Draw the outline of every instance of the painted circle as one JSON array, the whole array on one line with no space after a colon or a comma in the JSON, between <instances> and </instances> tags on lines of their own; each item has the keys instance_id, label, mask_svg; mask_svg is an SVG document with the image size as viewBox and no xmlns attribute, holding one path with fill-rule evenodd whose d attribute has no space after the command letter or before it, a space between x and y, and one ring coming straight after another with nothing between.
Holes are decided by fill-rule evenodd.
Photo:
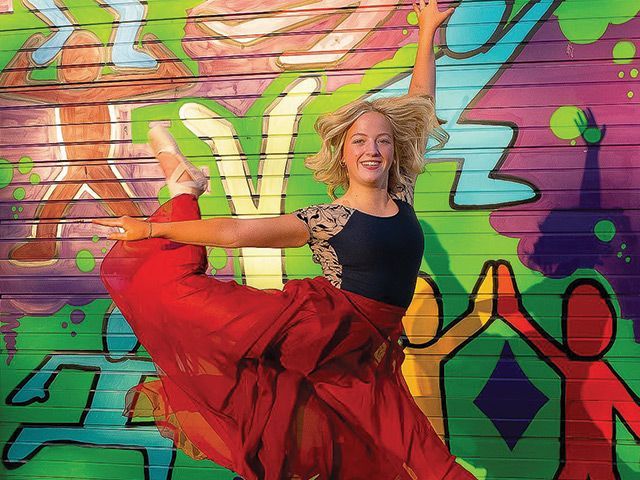
<instances>
[{"instance_id":1,"label":"painted circle","mask_svg":"<svg viewBox=\"0 0 640 480\"><path fill-rule=\"evenodd\" d=\"M19 158L18 165L18 169L21 174L28 174L33 168L33 161L30 157L26 156Z\"/></svg>"},{"instance_id":2,"label":"painted circle","mask_svg":"<svg viewBox=\"0 0 640 480\"><path fill-rule=\"evenodd\" d=\"M79 324L85 320L86 315L84 311L79 309L76 309L71 312L70 317L71 322L76 325Z\"/></svg>"},{"instance_id":3,"label":"painted circle","mask_svg":"<svg viewBox=\"0 0 640 480\"><path fill-rule=\"evenodd\" d=\"M78 269L82 272L87 273L93 271L96 265L95 259L93 255L89 250L84 249L79 251L76 255L76 265Z\"/></svg>"},{"instance_id":4,"label":"painted circle","mask_svg":"<svg viewBox=\"0 0 640 480\"><path fill-rule=\"evenodd\" d=\"M66 322L62 322L61 324L62 328L66 328L65 329L68 327L68 323Z\"/></svg>"},{"instance_id":5,"label":"painted circle","mask_svg":"<svg viewBox=\"0 0 640 480\"><path fill-rule=\"evenodd\" d=\"M622 249L620 250L625 250L627 247L626 243L622 243L620 248Z\"/></svg>"},{"instance_id":6,"label":"painted circle","mask_svg":"<svg viewBox=\"0 0 640 480\"><path fill-rule=\"evenodd\" d=\"M626 40L618 41L613 48L613 59L614 63L619 64L627 64L631 62L635 56L636 52L636 47L634 43L630 41Z\"/></svg>"},{"instance_id":7,"label":"painted circle","mask_svg":"<svg viewBox=\"0 0 640 480\"><path fill-rule=\"evenodd\" d=\"M581 135L587 126L586 116L585 115L580 108L573 106L562 106L555 110L550 119L550 127L555 136L561 139L568 140L573 139Z\"/></svg>"},{"instance_id":8,"label":"painted circle","mask_svg":"<svg viewBox=\"0 0 640 480\"><path fill-rule=\"evenodd\" d=\"M596 223L594 228L594 232L596 236L600 241L605 242L610 242L614 237L616 232L616 228L614 223L609 220L601 220Z\"/></svg>"},{"instance_id":9,"label":"painted circle","mask_svg":"<svg viewBox=\"0 0 640 480\"><path fill-rule=\"evenodd\" d=\"M626 263L630 263L631 261L631 257L627 256L626 258L625 256L625 261Z\"/></svg>"},{"instance_id":10,"label":"painted circle","mask_svg":"<svg viewBox=\"0 0 640 480\"><path fill-rule=\"evenodd\" d=\"M625 75L623 71L621 71L618 73L618 77L622 79L623 77L624 79L624 75Z\"/></svg>"},{"instance_id":11,"label":"painted circle","mask_svg":"<svg viewBox=\"0 0 640 480\"><path fill-rule=\"evenodd\" d=\"M406 21L411 25L417 25L418 23L418 18L415 12L413 11L411 11L407 16Z\"/></svg>"},{"instance_id":12,"label":"painted circle","mask_svg":"<svg viewBox=\"0 0 640 480\"><path fill-rule=\"evenodd\" d=\"M589 143L597 143L601 140L602 136L602 132L596 127L589 127L583 132L583 136L585 140Z\"/></svg>"},{"instance_id":13,"label":"painted circle","mask_svg":"<svg viewBox=\"0 0 640 480\"><path fill-rule=\"evenodd\" d=\"M627 93L627 97L631 99L632 97L633 99L634 93L633 91L632 91L628 91Z\"/></svg>"},{"instance_id":14,"label":"painted circle","mask_svg":"<svg viewBox=\"0 0 640 480\"><path fill-rule=\"evenodd\" d=\"M208 261L212 268L218 270L225 267L228 261L226 251L222 248L214 247L209 250L208 255Z\"/></svg>"},{"instance_id":15,"label":"painted circle","mask_svg":"<svg viewBox=\"0 0 640 480\"><path fill-rule=\"evenodd\" d=\"M637 78L638 74L638 69L634 68L630 71L630 76L633 78Z\"/></svg>"},{"instance_id":16,"label":"painted circle","mask_svg":"<svg viewBox=\"0 0 640 480\"><path fill-rule=\"evenodd\" d=\"M40 183L41 179L40 175L36 173L32 173L29 178L29 180L32 185L36 185Z\"/></svg>"},{"instance_id":17,"label":"painted circle","mask_svg":"<svg viewBox=\"0 0 640 480\"><path fill-rule=\"evenodd\" d=\"M13 165L8 161L6 159L0 158L0 189L8 186L11 182L13 178Z\"/></svg>"},{"instance_id":18,"label":"painted circle","mask_svg":"<svg viewBox=\"0 0 640 480\"><path fill-rule=\"evenodd\" d=\"M16 206L12 206L11 208L12 212L16 212L17 211L17 207Z\"/></svg>"},{"instance_id":19,"label":"painted circle","mask_svg":"<svg viewBox=\"0 0 640 480\"><path fill-rule=\"evenodd\" d=\"M100 237L96 235L95 234L92 238L92 242L97 243L100 239Z\"/></svg>"},{"instance_id":20,"label":"painted circle","mask_svg":"<svg viewBox=\"0 0 640 480\"><path fill-rule=\"evenodd\" d=\"M24 199L26 195L26 191L25 190L23 187L19 187L15 189L14 188L13 195L14 199L19 201Z\"/></svg>"}]
</instances>

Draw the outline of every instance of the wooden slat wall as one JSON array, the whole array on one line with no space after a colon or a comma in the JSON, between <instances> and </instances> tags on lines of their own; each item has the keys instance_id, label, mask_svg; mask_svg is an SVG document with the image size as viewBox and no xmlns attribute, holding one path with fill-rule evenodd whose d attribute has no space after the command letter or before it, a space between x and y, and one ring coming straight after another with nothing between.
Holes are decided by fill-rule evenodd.
<instances>
[{"instance_id":1,"label":"wooden slat wall","mask_svg":"<svg viewBox=\"0 0 640 480\"><path fill-rule=\"evenodd\" d=\"M196 461L176 450L145 417L128 422L122 415L127 389L154 376L153 366L98 277L101 261L111 245L105 229L86 222L91 218L117 215L148 216L168 197L161 170L145 144L148 128L157 122L169 126L184 153L211 176L210 189L199 199L203 217L275 215L329 199L302 162L320 146L313 125L319 115L362 97L406 94L417 41L416 19L407 0L364 1L180 1L0 0L0 399L1 478L58 479L231 479L236 475L209 461ZM424 232L426 248L413 303L403 322L410 343L402 369L415 399L459 461L479 479L640 479L640 376L637 372L640 349L640 214L639 80L640 4L637 0L509 0L463 0L437 39L437 112L451 138L443 150L430 152L427 170L417 182L415 208ZM263 288L281 288L285 280L321 274L307 249L269 250L209 248L209 274Z\"/></svg>"}]
</instances>

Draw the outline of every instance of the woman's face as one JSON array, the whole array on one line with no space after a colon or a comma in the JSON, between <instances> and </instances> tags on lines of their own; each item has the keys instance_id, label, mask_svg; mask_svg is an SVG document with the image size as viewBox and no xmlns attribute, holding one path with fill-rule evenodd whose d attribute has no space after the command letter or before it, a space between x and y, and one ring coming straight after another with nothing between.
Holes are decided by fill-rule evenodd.
<instances>
[{"instance_id":1,"label":"woman's face","mask_svg":"<svg viewBox=\"0 0 640 480\"><path fill-rule=\"evenodd\" d=\"M391 123L385 115L377 112L367 112L360 116L347 131L342 154L348 173L350 185L357 184L370 187L387 188L388 184L389 171L394 161L394 141Z\"/></svg>"}]
</instances>

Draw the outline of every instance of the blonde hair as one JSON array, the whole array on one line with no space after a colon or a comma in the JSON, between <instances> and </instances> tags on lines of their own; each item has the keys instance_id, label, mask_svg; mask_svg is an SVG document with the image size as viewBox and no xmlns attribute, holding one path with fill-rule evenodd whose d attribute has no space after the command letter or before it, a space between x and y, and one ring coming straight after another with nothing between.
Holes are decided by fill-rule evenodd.
<instances>
[{"instance_id":1,"label":"blonde hair","mask_svg":"<svg viewBox=\"0 0 640 480\"><path fill-rule=\"evenodd\" d=\"M315 179L326 184L328 193L332 199L336 199L335 191L342 186L345 190L350 186L346 169L341 165L343 148L348 129L363 114L369 112L377 112L386 116L391 124L394 142L394 160L389 174L388 189L389 193L411 187L414 179L423 172L426 164L425 155L429 137L433 137L438 144L428 150L443 148L450 136L440 125L440 121L436 116L433 100L431 96L406 96L381 98L370 101L362 100L345 105L334 112L320 116L315 124L315 129L322 139L322 144L319 152L305 160L305 166L312 170Z\"/></svg>"}]
</instances>

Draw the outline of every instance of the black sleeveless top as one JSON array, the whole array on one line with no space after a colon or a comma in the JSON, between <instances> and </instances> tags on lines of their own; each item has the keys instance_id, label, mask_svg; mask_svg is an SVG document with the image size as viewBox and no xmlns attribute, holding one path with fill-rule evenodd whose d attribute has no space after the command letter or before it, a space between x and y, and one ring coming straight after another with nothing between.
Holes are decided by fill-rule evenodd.
<instances>
[{"instance_id":1,"label":"black sleeveless top","mask_svg":"<svg viewBox=\"0 0 640 480\"><path fill-rule=\"evenodd\" d=\"M313 260L321 265L325 277L336 287L396 306L408 307L412 300L424 247L423 234L412 206L403 200L393 198L400 211L389 217L377 217L340 204L319 204L292 212L306 224L310 234L309 245L313 254Z\"/></svg>"}]
</instances>

